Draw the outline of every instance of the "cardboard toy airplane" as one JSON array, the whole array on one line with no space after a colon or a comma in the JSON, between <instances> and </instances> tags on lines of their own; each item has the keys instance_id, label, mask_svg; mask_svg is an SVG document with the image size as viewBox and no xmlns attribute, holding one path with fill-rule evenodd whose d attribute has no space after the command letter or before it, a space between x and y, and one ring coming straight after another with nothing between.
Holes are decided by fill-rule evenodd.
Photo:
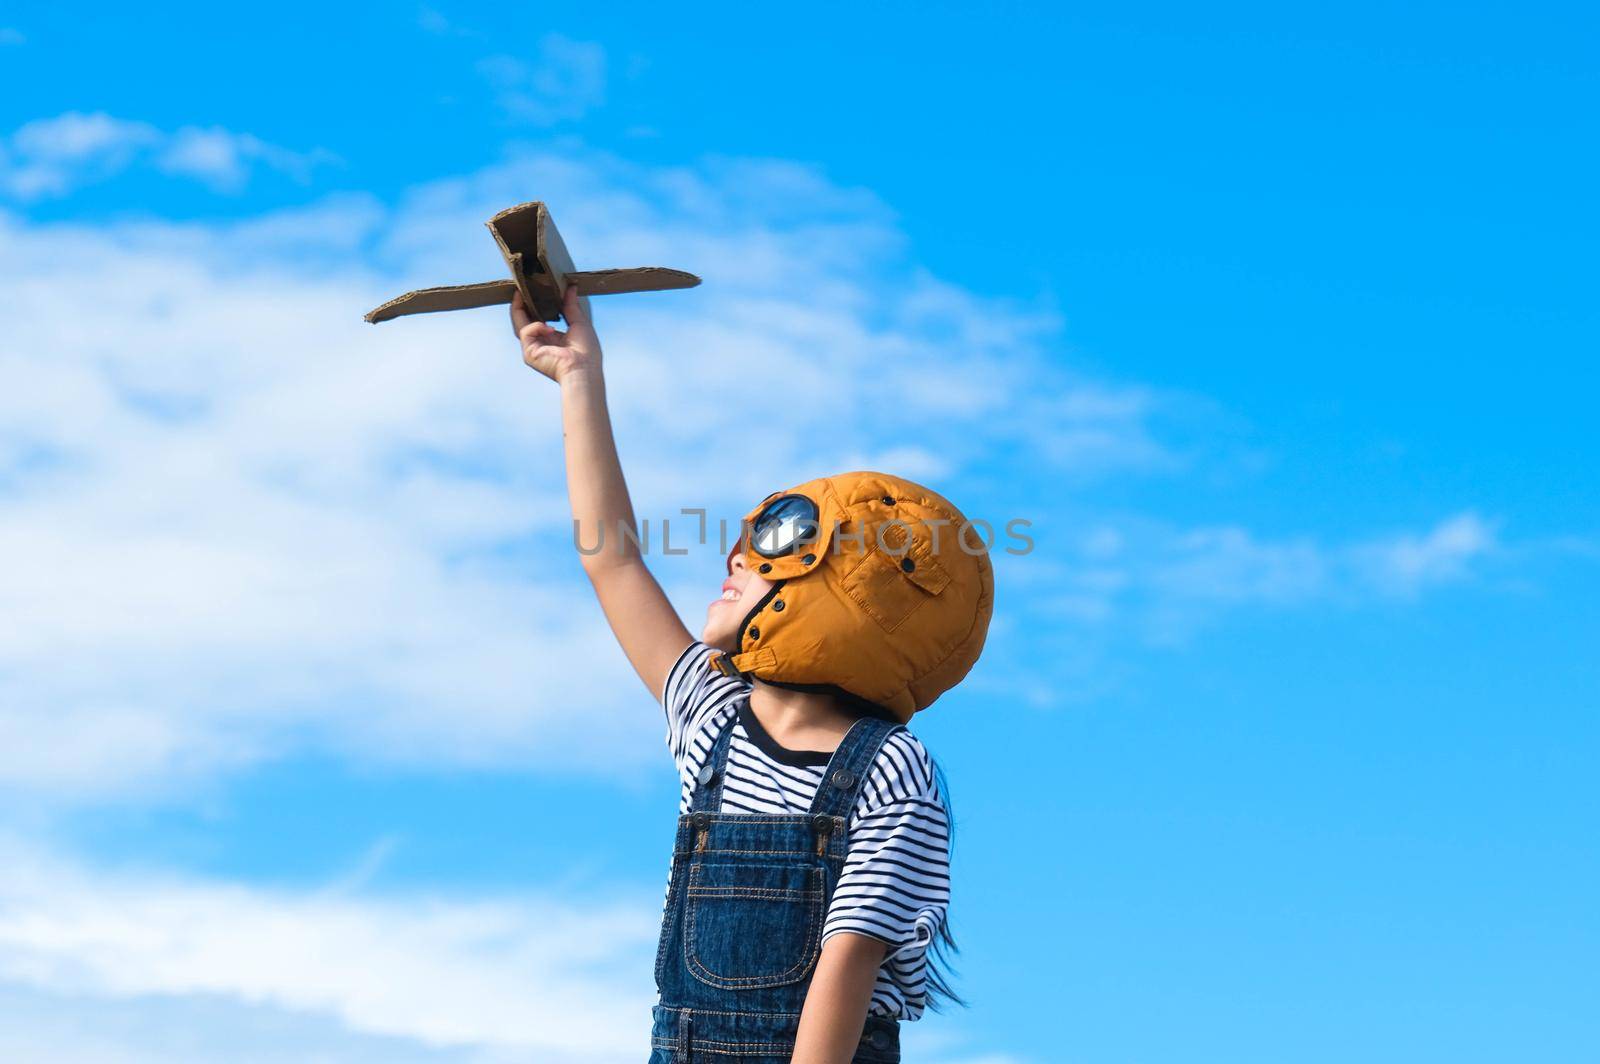
<instances>
[{"instance_id":1,"label":"cardboard toy airplane","mask_svg":"<svg viewBox=\"0 0 1600 1064\"><path fill-rule=\"evenodd\" d=\"M510 269L511 279L413 290L380 305L363 317L372 324L404 315L509 304L519 291L534 317L547 321L560 320L563 295L567 287L575 285L582 296L688 288L702 283L698 276L679 270L657 267L578 271L544 203L535 200L503 210L486 222Z\"/></svg>"}]
</instances>

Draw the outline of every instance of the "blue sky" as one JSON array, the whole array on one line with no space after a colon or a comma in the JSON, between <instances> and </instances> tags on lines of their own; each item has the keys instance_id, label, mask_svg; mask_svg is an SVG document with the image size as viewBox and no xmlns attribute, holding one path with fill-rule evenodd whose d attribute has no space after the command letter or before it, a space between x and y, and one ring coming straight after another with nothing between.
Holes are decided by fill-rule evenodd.
<instances>
[{"instance_id":1,"label":"blue sky","mask_svg":"<svg viewBox=\"0 0 1600 1064\"><path fill-rule=\"evenodd\" d=\"M639 1059L675 789L658 714L613 650L567 544L554 392L524 368L496 311L365 326L359 314L406 287L498 276L483 218L523 198L549 199L581 265L667 264L705 275L701 289L597 303L624 456L642 512L739 514L769 490L838 468L878 465L929 481L980 517L1033 521L1036 550L998 561L997 621L980 668L916 724L949 776L957 823L954 923L968 1008L914 1024L911 1058L938 1064L1579 1060L1600 1053L1594 1009L1600 548L1596 395L1595 20L1580 6L1117 7L889 5L843 8L278 5L270 18L204 5L76 8L13 2L0 10L0 611L0 881L0 1056L37 1061L615 1061ZM676 602L697 619L721 577L712 549L657 565Z\"/></svg>"}]
</instances>

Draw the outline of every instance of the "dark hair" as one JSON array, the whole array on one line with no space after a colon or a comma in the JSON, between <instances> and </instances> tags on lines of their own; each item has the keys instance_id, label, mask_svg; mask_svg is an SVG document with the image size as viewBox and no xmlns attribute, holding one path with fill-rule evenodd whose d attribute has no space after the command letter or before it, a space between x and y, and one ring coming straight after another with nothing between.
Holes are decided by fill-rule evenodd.
<instances>
[{"instance_id":1,"label":"dark hair","mask_svg":"<svg viewBox=\"0 0 1600 1064\"><path fill-rule=\"evenodd\" d=\"M926 994L927 1007L936 1012L943 1012L949 1006L969 1007L969 1003L956 992L952 984L955 977L953 959L960 951L951 930L948 911L927 953ZM935 785L946 810L950 845L953 857L955 830L955 819L949 796L947 781L941 765L934 760Z\"/></svg>"}]
</instances>

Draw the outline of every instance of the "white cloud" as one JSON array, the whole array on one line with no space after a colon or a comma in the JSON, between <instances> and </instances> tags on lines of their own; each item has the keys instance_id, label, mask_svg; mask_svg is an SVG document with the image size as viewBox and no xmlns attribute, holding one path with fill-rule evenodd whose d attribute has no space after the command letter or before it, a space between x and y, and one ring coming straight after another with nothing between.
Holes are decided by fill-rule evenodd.
<instances>
[{"instance_id":1,"label":"white cloud","mask_svg":"<svg viewBox=\"0 0 1600 1064\"><path fill-rule=\"evenodd\" d=\"M83 863L7 836L0 839L0 1059L61 1064L164 1064L175 1059L257 1064L312 1060L398 1064L623 1064L647 1053L661 898L655 887L628 895L587 894L577 902L530 890L507 896L373 891L342 882L299 888L269 887L140 867ZM907 1058L943 1064L1025 1064L1017 1057L974 1049L958 1018L929 1016L902 1029Z\"/></svg>"},{"instance_id":2,"label":"white cloud","mask_svg":"<svg viewBox=\"0 0 1600 1064\"><path fill-rule=\"evenodd\" d=\"M1495 526L1474 513L1466 512L1442 521L1429 531L1420 535L1403 533L1364 544L1352 551L1352 560L1376 587L1389 594L1411 596L1430 586L1460 580L1469 574L1472 563L1494 553L1499 547Z\"/></svg>"},{"instance_id":3,"label":"white cloud","mask_svg":"<svg viewBox=\"0 0 1600 1064\"><path fill-rule=\"evenodd\" d=\"M0 172L0 186L17 198L28 200L63 194L76 183L101 179L126 167L137 155L160 141L160 132L146 123L123 120L101 113L87 114L70 112L54 118L31 121L16 129L5 142L0 161L10 160Z\"/></svg>"},{"instance_id":4,"label":"white cloud","mask_svg":"<svg viewBox=\"0 0 1600 1064\"><path fill-rule=\"evenodd\" d=\"M147 123L122 119L103 113L72 112L26 123L0 142L0 192L25 202L65 195L79 186L105 180L143 161L168 174L197 178L218 191L235 192L243 187L252 169L259 165L304 182L314 167L332 161L332 155L321 150L303 153L272 145L253 136L220 129L187 126L169 133Z\"/></svg>"},{"instance_id":5,"label":"white cloud","mask_svg":"<svg viewBox=\"0 0 1600 1064\"><path fill-rule=\"evenodd\" d=\"M80 162L93 157L140 147L159 139L157 130L148 124L117 119L103 113L85 114L72 112L50 119L35 120L18 128L10 138L11 147L24 155L49 161Z\"/></svg>"},{"instance_id":6,"label":"white cloud","mask_svg":"<svg viewBox=\"0 0 1600 1064\"><path fill-rule=\"evenodd\" d=\"M429 1047L408 1039L352 1032L335 1018L225 998L213 994L132 996L124 998L54 993L0 981L0 1059L27 1064L162 1064L201 1062L220 1064L283 1064L312 1061L346 1064L488 1064L497 1056L504 1060L528 1059L529 1053L502 1053L480 1049Z\"/></svg>"},{"instance_id":7,"label":"white cloud","mask_svg":"<svg viewBox=\"0 0 1600 1064\"><path fill-rule=\"evenodd\" d=\"M0 375L23 386L0 388L0 551L27 562L0 570L0 611L27 620L0 633L0 785L75 796L165 786L310 746L368 758L475 764L541 762L620 773L659 756L654 718L594 609L571 555L553 391L520 364L501 309L367 326L358 315L403 287L496 276L504 270L481 226L488 214L536 189L563 207L562 228L583 264L676 264L705 274L706 289L597 303L612 375L616 422L642 514L658 517L695 505L735 518L773 486L859 463L884 463L947 483L983 466L998 448L1025 446L1043 424L1069 432L1079 417L1108 434L1095 456L1044 457L1045 469L1127 468L1147 452L1149 406L1107 404L1108 388L1052 369L1041 348L1049 323L1008 304L979 305L905 266L901 239L877 200L789 164L722 161L699 168L642 169L604 155L523 156L484 172L415 189L397 209L348 197L238 224L32 225L0 213ZM695 624L717 564L704 557L656 561ZM724 463L731 413L760 423L760 461Z\"/></svg>"},{"instance_id":8,"label":"white cloud","mask_svg":"<svg viewBox=\"0 0 1600 1064\"><path fill-rule=\"evenodd\" d=\"M1322 547L1307 539L1264 541L1242 527L1200 528L1179 533L1166 545L1168 557L1157 563L1151 575L1152 586L1171 598L1220 603L1259 602L1281 603L1301 601L1320 592L1327 582L1329 562Z\"/></svg>"},{"instance_id":9,"label":"white cloud","mask_svg":"<svg viewBox=\"0 0 1600 1064\"><path fill-rule=\"evenodd\" d=\"M1196 629L1228 611L1247 608L1281 609L1322 602L1352 604L1379 598L1409 598L1430 587L1472 580L1499 548L1492 525L1470 511L1444 518L1430 529L1334 543L1312 535L1268 537L1239 526L1177 527L1145 519L1090 523L1079 536L1060 546L1057 562L1034 563L1032 575L1044 591L1041 598L1054 614L1083 626L1134 625L1161 642L1185 639Z\"/></svg>"},{"instance_id":10,"label":"white cloud","mask_svg":"<svg viewBox=\"0 0 1600 1064\"><path fill-rule=\"evenodd\" d=\"M486 36L481 30L461 24L435 8L424 5L418 9L416 24L421 30L434 35L444 37L471 38L480 39Z\"/></svg>"},{"instance_id":11,"label":"white cloud","mask_svg":"<svg viewBox=\"0 0 1600 1064\"><path fill-rule=\"evenodd\" d=\"M341 1059L603 1062L637 1059L647 1039L653 992L649 976L659 917L659 895L571 903L520 893L514 898L361 894L334 888L294 891L130 869L79 865L8 840L0 849L0 1014L26 1009L27 1025L0 1024L0 1056L71 1061Z\"/></svg>"},{"instance_id":12,"label":"white cloud","mask_svg":"<svg viewBox=\"0 0 1600 1064\"><path fill-rule=\"evenodd\" d=\"M604 103L606 82L606 55L601 45L572 39L558 33L549 33L539 39L534 57L526 60L509 55L494 55L479 62L478 69L496 90L499 103L510 117L539 125L549 125L578 118Z\"/></svg>"},{"instance_id":13,"label":"white cloud","mask_svg":"<svg viewBox=\"0 0 1600 1064\"><path fill-rule=\"evenodd\" d=\"M217 127L204 128L184 127L172 135L156 162L158 168L168 173L193 177L222 192L237 192L245 185L252 167L259 164L285 174L302 183L309 181L313 166L332 161L331 154L324 152L299 153L267 143L252 135L236 133Z\"/></svg>"}]
</instances>

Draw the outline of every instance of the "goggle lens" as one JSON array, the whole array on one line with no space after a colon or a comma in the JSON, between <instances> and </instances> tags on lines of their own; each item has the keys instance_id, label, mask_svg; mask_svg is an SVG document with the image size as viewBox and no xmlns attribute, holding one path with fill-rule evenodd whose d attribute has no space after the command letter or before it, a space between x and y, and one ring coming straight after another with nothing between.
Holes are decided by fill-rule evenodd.
<instances>
[{"instance_id":1,"label":"goggle lens","mask_svg":"<svg viewBox=\"0 0 1600 1064\"><path fill-rule=\"evenodd\" d=\"M751 524L750 543L756 553L766 558L775 558L791 553L804 544L815 542L818 535L818 508L816 503L807 497L799 495L786 495L773 500L757 516Z\"/></svg>"}]
</instances>

